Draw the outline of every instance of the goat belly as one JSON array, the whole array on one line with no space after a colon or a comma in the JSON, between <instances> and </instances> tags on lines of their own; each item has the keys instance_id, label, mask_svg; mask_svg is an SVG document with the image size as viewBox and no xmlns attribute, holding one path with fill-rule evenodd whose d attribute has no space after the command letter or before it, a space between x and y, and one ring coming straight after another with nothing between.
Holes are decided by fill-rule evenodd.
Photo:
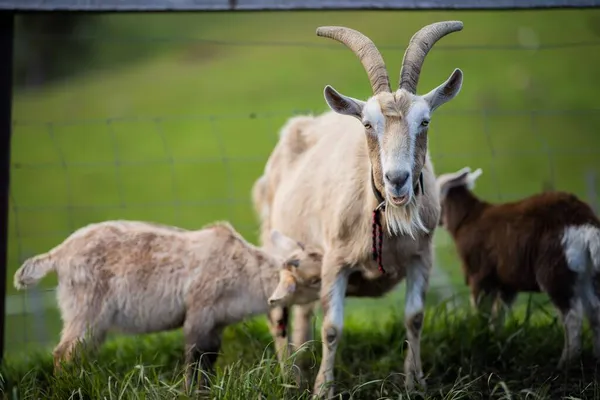
<instances>
[{"instance_id":1,"label":"goat belly","mask_svg":"<svg viewBox=\"0 0 600 400\"><path fill-rule=\"evenodd\" d=\"M349 276L347 289L346 292L346 296L357 297L382 297L390 291L394 289L401 280L394 277L386 275L373 279L368 279L363 275L361 271L355 271Z\"/></svg>"}]
</instances>

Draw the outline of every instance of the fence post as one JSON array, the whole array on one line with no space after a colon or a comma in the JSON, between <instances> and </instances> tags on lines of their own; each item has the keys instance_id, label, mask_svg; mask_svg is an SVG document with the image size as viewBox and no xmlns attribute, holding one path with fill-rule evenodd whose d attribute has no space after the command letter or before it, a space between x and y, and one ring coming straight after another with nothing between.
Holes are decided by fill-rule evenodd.
<instances>
[{"instance_id":1,"label":"fence post","mask_svg":"<svg viewBox=\"0 0 600 400\"><path fill-rule=\"evenodd\" d=\"M9 184L10 168L12 101L13 44L14 36L14 11L0 11L0 61L0 106L0 363L4 355L4 348L6 309L6 294L8 243Z\"/></svg>"}]
</instances>

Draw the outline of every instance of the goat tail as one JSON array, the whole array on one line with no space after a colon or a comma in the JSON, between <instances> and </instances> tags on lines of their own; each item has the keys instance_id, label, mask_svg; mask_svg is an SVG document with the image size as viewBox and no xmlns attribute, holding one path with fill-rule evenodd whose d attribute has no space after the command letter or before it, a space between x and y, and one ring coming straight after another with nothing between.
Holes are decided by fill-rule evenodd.
<instances>
[{"instance_id":1,"label":"goat tail","mask_svg":"<svg viewBox=\"0 0 600 400\"><path fill-rule=\"evenodd\" d=\"M588 238L588 248L591 261L593 269L596 273L600 273L600 228L594 228L591 235Z\"/></svg>"},{"instance_id":2,"label":"goat tail","mask_svg":"<svg viewBox=\"0 0 600 400\"><path fill-rule=\"evenodd\" d=\"M21 290L36 284L46 275L51 271L55 269L55 264L50 254L51 253L44 253L27 259L23 264L16 272L14 276L14 285L17 290Z\"/></svg>"}]
</instances>

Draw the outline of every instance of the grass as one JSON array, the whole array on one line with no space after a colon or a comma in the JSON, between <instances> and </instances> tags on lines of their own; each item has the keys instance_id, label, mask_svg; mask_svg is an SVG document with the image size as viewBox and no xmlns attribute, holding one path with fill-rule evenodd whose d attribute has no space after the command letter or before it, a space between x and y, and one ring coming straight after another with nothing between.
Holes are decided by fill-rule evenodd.
<instances>
[{"instance_id":1,"label":"grass","mask_svg":"<svg viewBox=\"0 0 600 400\"><path fill-rule=\"evenodd\" d=\"M501 399L519 399L600 398L600 388L594 378L597 371L591 356L590 332L585 329L583 359L567 371L556 371L554 367L562 351L563 333L555 318L543 312L535 312L528 317L523 308L517 309L503 328L497 332L489 331L484 319L467 312L447 312L443 306L429 308L426 316L422 346L422 355L428 382L427 390L409 394L403 390L402 367L405 333L400 312L391 313L368 325L360 318L346 318L344 336L337 356L336 375L337 393L351 399ZM180 331L160 334L112 339L102 347L98 355L87 357L58 376L52 376L52 362L49 352L32 352L7 358L2 368L2 387L5 399L64 399L68 398L145 399L173 398L188 399L182 388L182 339ZM273 354L273 347L264 323L254 320L227 328L215 376L211 377L212 387L209 398L222 399L257 398L266 399L308 398L307 394L294 387L289 375L281 374ZM312 373L314 377L320 358L320 345L315 342L306 355L314 358Z\"/></svg>"}]
</instances>

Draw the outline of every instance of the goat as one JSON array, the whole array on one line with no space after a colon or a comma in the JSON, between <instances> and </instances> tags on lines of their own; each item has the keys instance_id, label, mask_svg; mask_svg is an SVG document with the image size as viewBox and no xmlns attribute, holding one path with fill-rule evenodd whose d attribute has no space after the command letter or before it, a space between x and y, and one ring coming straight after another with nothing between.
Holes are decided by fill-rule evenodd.
<instances>
[{"instance_id":1,"label":"goat","mask_svg":"<svg viewBox=\"0 0 600 400\"><path fill-rule=\"evenodd\" d=\"M594 334L594 352L596 357L600 357L600 299L594 284L600 276L600 222L590 206L572 194L558 191L543 192L517 201L498 204L492 204L481 200L472 193L476 180L482 173L481 168L472 172L468 166L456 172L442 175L437 178L442 208L440 223L451 234L461 260L466 283L470 288L472 305L480 310L484 299L493 299L492 317L502 320L501 309L510 308L519 292L546 292L559 312L565 330L565 341L558 368L565 366L580 353L582 311L586 314Z\"/></svg>"},{"instance_id":2,"label":"goat","mask_svg":"<svg viewBox=\"0 0 600 400\"><path fill-rule=\"evenodd\" d=\"M296 157L293 167L282 176L272 196L263 230L272 227L323 252L320 300L324 315L321 333L323 345L322 360L312 393L321 397L324 386L332 383L336 351L342 335L345 297L349 292L377 295L394 286L406 277L407 285L405 316L409 349L405 360L406 388L412 389L416 380L425 386L420 357L420 337L424 313L424 304L432 262L432 238L439 219L440 206L435 184L435 177L427 146L427 133L433 111L455 97L462 87L463 73L457 68L446 81L425 95L417 95L416 90L421 68L426 55L435 43L445 35L462 29L463 25L459 20L431 24L421 29L412 37L403 59L398 91L392 92L383 58L371 40L358 31L344 27L319 27L316 35L334 39L344 44L357 55L368 75L374 94L366 102L343 95L328 85L324 88L324 97L331 110L314 118L303 126L304 136L313 139L312 144ZM379 284L368 286L367 281L378 279ZM329 396L333 395L333 386L326 390ZM293 341L299 344L305 342L302 337ZM300 318L311 318L308 312L303 314ZM384 272L383 260L388 266Z\"/></svg>"},{"instance_id":3,"label":"goat","mask_svg":"<svg viewBox=\"0 0 600 400\"><path fill-rule=\"evenodd\" d=\"M208 225L199 230L190 230L139 221L116 220L92 224L79 229L50 251L26 260L14 275L14 285L19 290L35 284L50 271L56 271L58 278L57 298L63 322L60 342L53 352L55 369L59 370L60 362L71 359L75 345L81 341L89 342L93 347L99 346L110 329L115 328L125 333L137 334L163 331L183 327L186 346L186 387L190 386L193 372L189 365L199 365L201 370L211 371L220 348L222 331L227 326L254 315L267 312L269 299L287 304L316 297L320 284L320 260L315 260L312 252L294 240L274 230L270 237L272 251L266 251L249 243L227 222L219 222Z\"/></svg>"}]
</instances>

